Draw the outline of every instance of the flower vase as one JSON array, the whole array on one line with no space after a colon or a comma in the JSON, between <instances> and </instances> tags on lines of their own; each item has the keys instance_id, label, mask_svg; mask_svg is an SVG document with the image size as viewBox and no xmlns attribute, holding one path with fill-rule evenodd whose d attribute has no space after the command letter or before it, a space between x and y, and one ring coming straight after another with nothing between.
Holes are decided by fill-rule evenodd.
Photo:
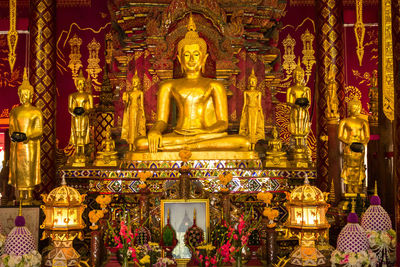
<instances>
[{"instance_id":1,"label":"flower vase","mask_svg":"<svg viewBox=\"0 0 400 267\"><path fill-rule=\"evenodd\" d=\"M242 262L242 256L240 255L235 257L235 261L234 266L237 267L242 267L244 266Z\"/></svg>"},{"instance_id":2,"label":"flower vase","mask_svg":"<svg viewBox=\"0 0 400 267\"><path fill-rule=\"evenodd\" d=\"M124 267L129 267L129 262L128 257L123 257L123 260L121 266Z\"/></svg>"}]
</instances>

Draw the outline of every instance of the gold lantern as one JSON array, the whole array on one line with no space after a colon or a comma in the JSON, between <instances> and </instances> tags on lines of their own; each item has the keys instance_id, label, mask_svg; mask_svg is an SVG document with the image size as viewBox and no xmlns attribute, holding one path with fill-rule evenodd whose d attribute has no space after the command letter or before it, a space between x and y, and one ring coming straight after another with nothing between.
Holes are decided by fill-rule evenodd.
<instances>
[{"instance_id":1,"label":"gold lantern","mask_svg":"<svg viewBox=\"0 0 400 267\"><path fill-rule=\"evenodd\" d=\"M326 194L321 192L321 190L314 186L311 186L307 178L305 178L304 185L297 187L291 192L288 203L286 205L289 215L288 219L285 224L292 232L296 233L299 239L299 246L291 255L291 264L305 266L318 266L326 263L325 257L318 250L315 246L315 240L330 227L325 215L329 205L326 203L325 198Z\"/></svg>"},{"instance_id":2,"label":"gold lantern","mask_svg":"<svg viewBox=\"0 0 400 267\"><path fill-rule=\"evenodd\" d=\"M78 266L80 260L80 256L74 248L72 244L75 237L82 239L82 229L85 228L85 224L82 218L82 214L86 207L83 203L86 196L85 194L80 194L76 189L67 186L64 177L60 186L54 189L48 194L42 194L42 198L45 204L41 206L46 216L46 218L40 228L45 229L43 233L42 240L49 237L53 240L54 249L50 251L46 258L45 263L46 266Z\"/></svg>"}]
</instances>

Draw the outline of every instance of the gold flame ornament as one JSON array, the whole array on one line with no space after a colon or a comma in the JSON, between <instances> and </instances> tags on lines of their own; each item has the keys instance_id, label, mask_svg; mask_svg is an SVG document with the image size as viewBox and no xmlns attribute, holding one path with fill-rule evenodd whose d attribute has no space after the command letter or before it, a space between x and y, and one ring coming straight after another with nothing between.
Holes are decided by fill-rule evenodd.
<instances>
[{"instance_id":1,"label":"gold flame ornament","mask_svg":"<svg viewBox=\"0 0 400 267\"><path fill-rule=\"evenodd\" d=\"M362 66L362 62L364 54L364 42L365 30L365 26L363 22L362 15L363 4L362 0L356 0L356 22L354 28L357 44L356 52L359 61L359 65Z\"/></svg>"},{"instance_id":2,"label":"gold flame ornament","mask_svg":"<svg viewBox=\"0 0 400 267\"><path fill-rule=\"evenodd\" d=\"M7 38L9 50L8 58L11 72L13 72L13 70L16 60L16 49L18 38L18 33L16 29L16 0L10 0L9 3L10 29L8 33Z\"/></svg>"}]
</instances>

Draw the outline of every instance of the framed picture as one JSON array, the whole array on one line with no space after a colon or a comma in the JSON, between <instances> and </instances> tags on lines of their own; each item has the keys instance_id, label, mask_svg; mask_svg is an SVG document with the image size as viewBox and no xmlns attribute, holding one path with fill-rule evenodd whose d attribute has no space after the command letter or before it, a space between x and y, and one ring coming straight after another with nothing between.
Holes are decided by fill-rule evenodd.
<instances>
[{"instance_id":1,"label":"framed picture","mask_svg":"<svg viewBox=\"0 0 400 267\"><path fill-rule=\"evenodd\" d=\"M174 257L178 259L183 258L191 258L191 254L189 249L184 243L184 237L185 233L193 224L194 210L196 213L196 225L202 229L203 229L205 236L205 240L208 241L209 230L210 226L209 225L210 221L209 214L209 199L186 199L188 200L181 199L173 200L161 200L161 227L163 228L167 223L167 215L169 209L170 217L170 223L176 232L177 236L178 243L172 253Z\"/></svg>"},{"instance_id":2,"label":"framed picture","mask_svg":"<svg viewBox=\"0 0 400 267\"><path fill-rule=\"evenodd\" d=\"M38 247L39 236L40 222L39 223L40 217L40 207L22 207L22 215L25 219L26 225L25 225L32 234L35 242L36 248ZM0 223L2 226L4 234L8 234L15 226L15 219L19 211L19 207L0 207Z\"/></svg>"}]
</instances>

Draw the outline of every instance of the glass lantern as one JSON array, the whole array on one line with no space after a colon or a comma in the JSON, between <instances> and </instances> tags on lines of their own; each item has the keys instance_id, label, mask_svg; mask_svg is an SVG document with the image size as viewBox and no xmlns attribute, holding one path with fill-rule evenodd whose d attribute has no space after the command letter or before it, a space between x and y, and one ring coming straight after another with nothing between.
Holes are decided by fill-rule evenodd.
<instances>
[{"instance_id":1,"label":"glass lantern","mask_svg":"<svg viewBox=\"0 0 400 267\"><path fill-rule=\"evenodd\" d=\"M287 228L288 228L299 237L299 242L300 246L291 254L291 264L303 266L315 266L322 265L326 263L325 257L319 252L315 246L315 240L330 227L325 215L329 207L325 200L325 194L320 191L317 187L310 185L308 179L306 178L303 186L299 186L292 191L288 202L286 205L289 215L288 219L285 224Z\"/></svg>"},{"instance_id":2,"label":"glass lantern","mask_svg":"<svg viewBox=\"0 0 400 267\"><path fill-rule=\"evenodd\" d=\"M45 204L41 206L46 216L41 228L44 229L42 239L49 237L53 240L54 249L50 251L45 261L45 266L78 266L80 260L80 256L73 247L72 244L75 237L82 239L82 229L86 226L82 218L82 214L86 207L83 203L86 196L85 194L80 194L76 189L67 186L64 177L60 187L53 189L48 195L43 193L42 198Z\"/></svg>"}]
</instances>

